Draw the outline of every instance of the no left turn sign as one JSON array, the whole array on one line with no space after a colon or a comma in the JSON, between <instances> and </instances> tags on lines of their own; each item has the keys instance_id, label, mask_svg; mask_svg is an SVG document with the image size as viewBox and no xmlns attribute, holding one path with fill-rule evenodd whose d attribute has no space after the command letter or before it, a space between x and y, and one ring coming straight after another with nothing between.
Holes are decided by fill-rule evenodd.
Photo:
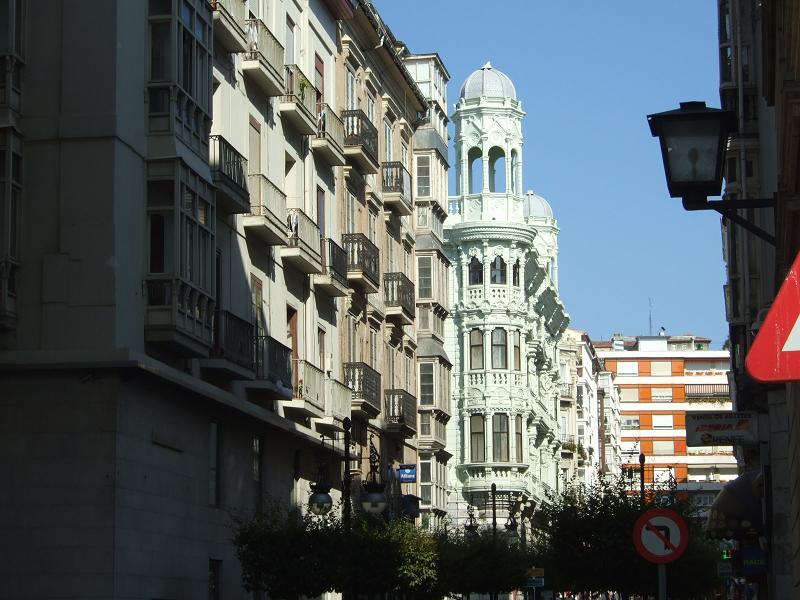
<instances>
[{"instance_id":1,"label":"no left turn sign","mask_svg":"<svg viewBox=\"0 0 800 600\"><path fill-rule=\"evenodd\" d=\"M674 561L682 555L688 545L689 538L687 525L681 516L671 510L665 509L650 509L642 514L637 521L633 529L633 542L640 555L649 561L658 564L664 564Z\"/></svg>"}]
</instances>

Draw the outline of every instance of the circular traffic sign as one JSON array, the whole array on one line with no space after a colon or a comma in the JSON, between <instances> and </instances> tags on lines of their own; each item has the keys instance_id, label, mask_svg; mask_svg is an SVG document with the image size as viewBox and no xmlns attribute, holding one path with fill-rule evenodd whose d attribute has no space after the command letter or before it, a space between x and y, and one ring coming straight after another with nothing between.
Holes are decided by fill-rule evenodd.
<instances>
[{"instance_id":1,"label":"circular traffic sign","mask_svg":"<svg viewBox=\"0 0 800 600\"><path fill-rule=\"evenodd\" d=\"M645 511L639 518L633 528L633 542L640 555L650 562L661 564L672 562L681 556L687 548L689 539L688 528L683 518L672 510L656 508Z\"/></svg>"}]
</instances>

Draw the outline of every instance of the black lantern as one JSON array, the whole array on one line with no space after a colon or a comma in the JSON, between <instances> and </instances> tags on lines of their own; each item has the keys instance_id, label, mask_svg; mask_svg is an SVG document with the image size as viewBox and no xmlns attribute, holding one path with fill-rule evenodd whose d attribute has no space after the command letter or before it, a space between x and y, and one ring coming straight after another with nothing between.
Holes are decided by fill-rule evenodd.
<instances>
[{"instance_id":1,"label":"black lantern","mask_svg":"<svg viewBox=\"0 0 800 600\"><path fill-rule=\"evenodd\" d=\"M709 201L707 197L719 195L721 191L724 160L729 135L736 131L736 117L734 112L706 107L705 102L682 102L679 109L653 114L647 116L652 135L659 138L670 197L681 197L685 210L715 210L729 220L774 246L775 237L736 212L740 209L771 208L775 207L775 198L757 199L753 198L739 199L726 198L720 201Z\"/></svg>"},{"instance_id":2,"label":"black lantern","mask_svg":"<svg viewBox=\"0 0 800 600\"><path fill-rule=\"evenodd\" d=\"M370 471L367 477L367 480L363 482L364 493L361 499L361 504L364 511L370 514L377 515L382 513L386 508L388 501L385 492L385 484L379 480L380 457L373 442L374 435L370 435L370 450L369 455Z\"/></svg>"},{"instance_id":3,"label":"black lantern","mask_svg":"<svg viewBox=\"0 0 800 600\"><path fill-rule=\"evenodd\" d=\"M328 513L332 507L333 503L330 493L331 486L327 480L327 463L324 461L325 439L323 435L322 440L322 449L320 453L317 480L310 485L312 493L309 499L309 510L316 515L324 515Z\"/></svg>"},{"instance_id":4,"label":"black lantern","mask_svg":"<svg viewBox=\"0 0 800 600\"><path fill-rule=\"evenodd\" d=\"M464 526L465 530L469 533L473 533L477 532L479 526L476 519L474 515L474 511L471 501L468 506L467 513L468 514L467 521Z\"/></svg>"},{"instance_id":5,"label":"black lantern","mask_svg":"<svg viewBox=\"0 0 800 600\"><path fill-rule=\"evenodd\" d=\"M736 120L733 112L706 107L705 102L682 102L679 109L647 116L652 135L659 138L670 197L682 197L687 205L704 204L708 196L720 195L724 156L729 135L736 130Z\"/></svg>"}]
</instances>

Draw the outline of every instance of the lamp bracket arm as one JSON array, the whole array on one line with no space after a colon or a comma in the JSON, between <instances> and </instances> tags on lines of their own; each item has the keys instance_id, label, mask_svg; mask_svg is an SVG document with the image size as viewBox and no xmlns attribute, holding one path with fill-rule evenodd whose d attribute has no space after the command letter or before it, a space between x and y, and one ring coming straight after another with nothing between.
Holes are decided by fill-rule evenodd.
<instances>
[{"instance_id":1,"label":"lamp bracket arm","mask_svg":"<svg viewBox=\"0 0 800 600\"><path fill-rule=\"evenodd\" d=\"M725 209L721 207L714 207L714 209L727 219L745 229L774 247L776 244L776 240L773 235L740 216L732 209Z\"/></svg>"}]
</instances>

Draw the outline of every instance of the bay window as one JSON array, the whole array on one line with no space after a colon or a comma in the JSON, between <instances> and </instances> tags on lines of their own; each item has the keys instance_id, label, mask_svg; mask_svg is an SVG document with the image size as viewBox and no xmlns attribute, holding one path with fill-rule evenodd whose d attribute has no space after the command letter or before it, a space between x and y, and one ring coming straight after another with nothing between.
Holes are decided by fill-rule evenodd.
<instances>
[{"instance_id":1,"label":"bay window","mask_svg":"<svg viewBox=\"0 0 800 600\"><path fill-rule=\"evenodd\" d=\"M416 159L416 170L417 192L417 197L426 197L431 195L431 185L430 156L418 156Z\"/></svg>"},{"instance_id":2,"label":"bay window","mask_svg":"<svg viewBox=\"0 0 800 600\"><path fill-rule=\"evenodd\" d=\"M502 257L496 256L494 260L491 264L490 273L490 282L493 284L506 284L506 264Z\"/></svg>"},{"instance_id":3,"label":"bay window","mask_svg":"<svg viewBox=\"0 0 800 600\"><path fill-rule=\"evenodd\" d=\"M495 413L492 418L493 440L493 462L509 462L509 419L507 414L501 413Z\"/></svg>"},{"instance_id":4,"label":"bay window","mask_svg":"<svg viewBox=\"0 0 800 600\"><path fill-rule=\"evenodd\" d=\"M473 329L470 333L470 369L475 370L484 368L484 363L483 332L478 329Z\"/></svg>"},{"instance_id":5,"label":"bay window","mask_svg":"<svg viewBox=\"0 0 800 600\"><path fill-rule=\"evenodd\" d=\"M514 361L514 370L519 371L521 370L521 336L519 331L513 331L512 334L513 343Z\"/></svg>"},{"instance_id":6,"label":"bay window","mask_svg":"<svg viewBox=\"0 0 800 600\"><path fill-rule=\"evenodd\" d=\"M420 371L420 405L426 405L430 406L434 404L434 363L420 363L419 367Z\"/></svg>"}]
</instances>

